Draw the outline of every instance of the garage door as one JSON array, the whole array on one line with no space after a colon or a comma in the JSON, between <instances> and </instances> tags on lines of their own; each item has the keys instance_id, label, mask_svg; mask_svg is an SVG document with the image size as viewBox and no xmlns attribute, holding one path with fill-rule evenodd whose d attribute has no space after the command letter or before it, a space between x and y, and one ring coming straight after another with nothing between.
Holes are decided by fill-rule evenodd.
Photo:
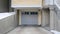
<instances>
[{"instance_id":1,"label":"garage door","mask_svg":"<svg viewBox=\"0 0 60 34\"><path fill-rule=\"evenodd\" d=\"M22 12L21 15L21 24L24 25L37 25L38 23L38 12Z\"/></svg>"}]
</instances>

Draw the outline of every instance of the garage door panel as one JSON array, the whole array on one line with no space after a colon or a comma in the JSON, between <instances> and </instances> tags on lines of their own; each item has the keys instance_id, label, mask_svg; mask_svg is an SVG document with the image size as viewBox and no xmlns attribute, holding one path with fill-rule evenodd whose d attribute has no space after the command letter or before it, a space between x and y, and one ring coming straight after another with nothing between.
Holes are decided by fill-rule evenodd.
<instances>
[{"instance_id":1,"label":"garage door panel","mask_svg":"<svg viewBox=\"0 0 60 34\"><path fill-rule=\"evenodd\" d=\"M38 25L38 15L21 15L21 19L22 25Z\"/></svg>"}]
</instances>

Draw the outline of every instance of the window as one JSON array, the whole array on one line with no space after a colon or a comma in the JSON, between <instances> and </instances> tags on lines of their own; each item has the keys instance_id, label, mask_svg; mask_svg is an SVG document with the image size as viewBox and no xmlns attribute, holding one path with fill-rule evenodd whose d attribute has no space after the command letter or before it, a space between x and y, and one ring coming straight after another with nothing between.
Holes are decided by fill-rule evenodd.
<instances>
[{"instance_id":1,"label":"window","mask_svg":"<svg viewBox=\"0 0 60 34\"><path fill-rule=\"evenodd\" d=\"M37 15L39 13L37 12L22 12L22 15Z\"/></svg>"},{"instance_id":2,"label":"window","mask_svg":"<svg viewBox=\"0 0 60 34\"><path fill-rule=\"evenodd\" d=\"M22 12L22 15L29 15L29 12Z\"/></svg>"},{"instance_id":3,"label":"window","mask_svg":"<svg viewBox=\"0 0 60 34\"><path fill-rule=\"evenodd\" d=\"M37 15L39 13L37 12L30 12L31 15Z\"/></svg>"}]
</instances>

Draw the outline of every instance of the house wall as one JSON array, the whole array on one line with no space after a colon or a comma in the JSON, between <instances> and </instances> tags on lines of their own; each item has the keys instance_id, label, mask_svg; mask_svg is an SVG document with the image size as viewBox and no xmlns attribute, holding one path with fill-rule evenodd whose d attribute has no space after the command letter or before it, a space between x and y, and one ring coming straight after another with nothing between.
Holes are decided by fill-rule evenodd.
<instances>
[{"instance_id":1,"label":"house wall","mask_svg":"<svg viewBox=\"0 0 60 34\"><path fill-rule=\"evenodd\" d=\"M60 0L54 0L54 4L58 7L59 10L60 8Z\"/></svg>"},{"instance_id":2,"label":"house wall","mask_svg":"<svg viewBox=\"0 0 60 34\"><path fill-rule=\"evenodd\" d=\"M7 17L0 20L0 34L5 34L13 29L17 27L18 23L17 24L17 19L16 14L14 14L12 15Z\"/></svg>"},{"instance_id":3,"label":"house wall","mask_svg":"<svg viewBox=\"0 0 60 34\"><path fill-rule=\"evenodd\" d=\"M60 31L60 27L59 29L60 25L60 11L58 7L56 6L55 5L56 16L56 20L57 22L55 24L55 30Z\"/></svg>"},{"instance_id":4,"label":"house wall","mask_svg":"<svg viewBox=\"0 0 60 34\"><path fill-rule=\"evenodd\" d=\"M35 7L34 6L40 7L38 6L42 6L42 0L12 0L11 3L11 7L33 7L31 6Z\"/></svg>"},{"instance_id":5,"label":"house wall","mask_svg":"<svg viewBox=\"0 0 60 34\"><path fill-rule=\"evenodd\" d=\"M55 3L53 1L55 0L44 0L43 3L44 6L53 5Z\"/></svg>"},{"instance_id":6,"label":"house wall","mask_svg":"<svg viewBox=\"0 0 60 34\"><path fill-rule=\"evenodd\" d=\"M59 30L60 25L59 27L59 23L58 19L59 21L58 14L59 14L58 9L55 5L53 9L53 7L50 7L50 29L53 30L59 31L60 29Z\"/></svg>"},{"instance_id":7,"label":"house wall","mask_svg":"<svg viewBox=\"0 0 60 34\"><path fill-rule=\"evenodd\" d=\"M44 26L48 25L49 27L50 21L50 11L44 10L42 12L42 26Z\"/></svg>"},{"instance_id":8,"label":"house wall","mask_svg":"<svg viewBox=\"0 0 60 34\"><path fill-rule=\"evenodd\" d=\"M10 0L0 0L0 12L8 12L9 10L9 2L8 1Z\"/></svg>"}]
</instances>

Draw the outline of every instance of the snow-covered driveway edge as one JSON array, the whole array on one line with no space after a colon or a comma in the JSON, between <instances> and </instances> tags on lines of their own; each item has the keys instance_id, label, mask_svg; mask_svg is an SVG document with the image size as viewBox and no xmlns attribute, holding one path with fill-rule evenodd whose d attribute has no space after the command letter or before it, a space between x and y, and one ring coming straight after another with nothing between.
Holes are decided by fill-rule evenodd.
<instances>
[{"instance_id":1,"label":"snow-covered driveway edge","mask_svg":"<svg viewBox=\"0 0 60 34\"><path fill-rule=\"evenodd\" d=\"M50 31L53 32L55 34L60 34L60 32L53 30Z\"/></svg>"}]
</instances>

